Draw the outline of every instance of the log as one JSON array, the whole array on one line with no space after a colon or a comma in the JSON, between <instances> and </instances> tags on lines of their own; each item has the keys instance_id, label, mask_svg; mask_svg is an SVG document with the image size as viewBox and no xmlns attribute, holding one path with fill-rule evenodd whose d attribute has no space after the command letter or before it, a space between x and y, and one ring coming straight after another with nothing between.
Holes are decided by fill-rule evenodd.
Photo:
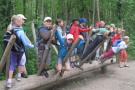
<instances>
[{"instance_id":1,"label":"log","mask_svg":"<svg viewBox=\"0 0 135 90\"><path fill-rule=\"evenodd\" d=\"M48 42L47 43L43 56L41 64L37 73L37 75L40 75L42 70L43 70L43 68L45 64L46 63L44 63L46 59L49 52L49 49L51 45L53 37L54 37L56 31L56 27L58 26L54 25L52 31L51 35Z\"/></svg>"},{"instance_id":2,"label":"log","mask_svg":"<svg viewBox=\"0 0 135 90\"><path fill-rule=\"evenodd\" d=\"M0 73L3 69L3 68L5 65L8 58L7 56L9 55L13 45L15 41L16 37L15 35L12 35L6 48L0 62Z\"/></svg>"},{"instance_id":3,"label":"log","mask_svg":"<svg viewBox=\"0 0 135 90\"><path fill-rule=\"evenodd\" d=\"M102 64L100 64L96 61L92 61L94 62L92 64L88 64L88 63L83 65L83 68L85 69L81 70L77 68L72 68L69 72L65 72L64 76L62 78L58 75L60 74L56 74L55 70L52 70L48 71L48 72L50 76L49 78L46 78L43 76L30 75L29 78L25 79L24 77L20 82L18 82L15 80L13 80L13 85L12 83L13 87L9 89L12 90L34 90L32 89L38 90L39 87L43 87L55 82L60 82L66 79L70 79L69 78L74 76L77 75L81 74L88 71L92 71L96 69L100 68L104 66L110 65L111 59L108 59L107 61ZM5 81L1 81L0 84L0 90L5 90ZM114 64L116 61L116 59L113 59Z\"/></svg>"},{"instance_id":4,"label":"log","mask_svg":"<svg viewBox=\"0 0 135 90\"><path fill-rule=\"evenodd\" d=\"M33 37L35 49L36 53L36 58L38 62L38 48L36 46L36 35L34 23L31 24L31 25Z\"/></svg>"}]
</instances>

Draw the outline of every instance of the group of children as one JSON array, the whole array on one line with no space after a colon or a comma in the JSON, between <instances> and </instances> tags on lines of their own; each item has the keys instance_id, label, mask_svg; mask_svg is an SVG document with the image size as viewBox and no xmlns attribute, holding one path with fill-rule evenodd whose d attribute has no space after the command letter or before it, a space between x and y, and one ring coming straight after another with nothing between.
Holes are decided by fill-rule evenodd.
<instances>
[{"instance_id":1,"label":"group of children","mask_svg":"<svg viewBox=\"0 0 135 90\"><path fill-rule=\"evenodd\" d=\"M75 56L77 56L77 60L78 58L80 61L86 58L98 45L108 37L110 37L110 39L107 39L105 43L104 44L104 54L102 54L101 57L99 53L100 51L99 49L97 50L95 55L93 55L94 59L98 58L99 59L103 62L102 59L109 56L119 52L118 59L120 63L120 67L123 67L122 60L124 57L124 66L128 67L127 62L127 57L126 48L128 47L129 37L127 36L121 36L121 30L120 28L116 28L114 24L108 25L104 25L106 24L102 21L97 22L95 28L90 26L88 29L86 26L86 22L88 21L84 18L80 18L80 20L75 18L75 19L72 20L72 22L69 27L69 33L64 33L62 29L63 29L63 27L64 23L62 19L57 19L55 23L57 26L55 34L56 41L56 45L58 49L58 57L55 64L55 69L62 77L63 58L65 57L72 45L77 39L78 38L80 38L80 40L76 47L72 52L70 56L66 62L64 64L64 70L66 71L70 71L70 69L71 65L75 66L80 63L79 62L79 61L76 62ZM20 81L21 79L21 73L23 73L23 69L26 61L25 50L25 48L34 48L34 46L27 37L24 31L22 26L24 23L26 18L21 14L17 14L19 15L13 15L11 19L11 24L9 25L7 30L11 30L15 32L17 36L21 40L24 47L19 51L15 51L11 50L10 59L10 65L9 76L7 80L7 87L11 87L12 82L12 78L15 66L18 66L18 71L17 80ZM37 70L38 70L41 64L45 48L49 48L49 52L45 61L44 67L42 73L40 74L44 74L48 79L49 75L47 71L48 71L48 67L50 64L51 60L50 47L47 47L47 44L51 35L52 31L52 18L50 17L45 17L44 20L44 26L39 27L38 30L37 38L38 56ZM85 52L83 53L87 39L87 31L88 33L91 29L92 34Z\"/></svg>"}]
</instances>

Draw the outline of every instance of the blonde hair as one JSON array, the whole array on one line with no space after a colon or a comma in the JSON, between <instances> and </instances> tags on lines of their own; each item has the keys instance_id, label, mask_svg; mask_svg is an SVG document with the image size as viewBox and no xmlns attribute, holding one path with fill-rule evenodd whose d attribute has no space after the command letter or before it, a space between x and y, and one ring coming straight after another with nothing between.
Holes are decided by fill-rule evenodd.
<instances>
[{"instance_id":1,"label":"blonde hair","mask_svg":"<svg viewBox=\"0 0 135 90\"><path fill-rule=\"evenodd\" d=\"M11 19L11 21L13 24L17 21L22 21L22 18L20 16L14 15L13 15Z\"/></svg>"},{"instance_id":2,"label":"blonde hair","mask_svg":"<svg viewBox=\"0 0 135 90\"><path fill-rule=\"evenodd\" d=\"M105 25L105 22L103 21L99 21L103 24L101 25Z\"/></svg>"},{"instance_id":3,"label":"blonde hair","mask_svg":"<svg viewBox=\"0 0 135 90\"><path fill-rule=\"evenodd\" d=\"M12 23L10 23L7 28L7 31L11 31L12 29Z\"/></svg>"},{"instance_id":4,"label":"blonde hair","mask_svg":"<svg viewBox=\"0 0 135 90\"><path fill-rule=\"evenodd\" d=\"M126 43L127 45L129 42L129 37L128 36L124 36L123 39Z\"/></svg>"},{"instance_id":5,"label":"blonde hair","mask_svg":"<svg viewBox=\"0 0 135 90\"><path fill-rule=\"evenodd\" d=\"M110 24L110 28L111 27L115 28L115 24Z\"/></svg>"},{"instance_id":6,"label":"blonde hair","mask_svg":"<svg viewBox=\"0 0 135 90\"><path fill-rule=\"evenodd\" d=\"M119 28L118 27L117 32L121 32L121 28Z\"/></svg>"}]
</instances>

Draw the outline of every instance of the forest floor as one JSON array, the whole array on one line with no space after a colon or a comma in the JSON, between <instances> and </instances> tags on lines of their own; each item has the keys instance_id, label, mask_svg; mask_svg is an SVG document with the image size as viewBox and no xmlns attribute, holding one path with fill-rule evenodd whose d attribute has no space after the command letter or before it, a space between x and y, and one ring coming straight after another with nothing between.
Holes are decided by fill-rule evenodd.
<instances>
[{"instance_id":1,"label":"forest floor","mask_svg":"<svg viewBox=\"0 0 135 90\"><path fill-rule=\"evenodd\" d=\"M97 70L95 70L91 72L87 72L77 76L71 78L67 80L62 82L63 83L56 84L48 88L42 89L43 90L135 90L135 61L132 61L128 62L128 63L130 67L119 68L118 64L114 64L109 66L107 66L107 73L103 74L101 74L99 69Z\"/></svg>"}]
</instances>

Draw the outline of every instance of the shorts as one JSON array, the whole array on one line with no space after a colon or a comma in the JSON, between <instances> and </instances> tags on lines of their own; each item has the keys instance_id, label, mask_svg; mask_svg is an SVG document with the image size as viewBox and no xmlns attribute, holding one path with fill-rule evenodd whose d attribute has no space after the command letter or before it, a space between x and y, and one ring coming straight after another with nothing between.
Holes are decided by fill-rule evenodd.
<instances>
[{"instance_id":1,"label":"shorts","mask_svg":"<svg viewBox=\"0 0 135 90\"><path fill-rule=\"evenodd\" d=\"M58 59L56 63L57 64L62 64L63 59L64 58L58 57ZM70 62L69 59L65 62L68 63Z\"/></svg>"},{"instance_id":2,"label":"shorts","mask_svg":"<svg viewBox=\"0 0 135 90\"><path fill-rule=\"evenodd\" d=\"M24 53L25 52L17 52L11 51L10 56L10 70L14 71L15 66L18 65L16 66L21 66L21 59Z\"/></svg>"},{"instance_id":3,"label":"shorts","mask_svg":"<svg viewBox=\"0 0 135 90\"><path fill-rule=\"evenodd\" d=\"M70 57L77 55L77 48L75 48L70 55Z\"/></svg>"},{"instance_id":4,"label":"shorts","mask_svg":"<svg viewBox=\"0 0 135 90\"><path fill-rule=\"evenodd\" d=\"M43 56L44 52L44 49L40 50L39 48L38 51L38 62L41 63L42 61ZM47 56L47 60L46 58L45 63L47 65L50 65L50 59L51 61L50 53L50 49L49 52Z\"/></svg>"},{"instance_id":5,"label":"shorts","mask_svg":"<svg viewBox=\"0 0 135 90\"><path fill-rule=\"evenodd\" d=\"M24 53L21 59L21 62L20 62L23 67L26 63L26 57L25 53Z\"/></svg>"}]
</instances>

